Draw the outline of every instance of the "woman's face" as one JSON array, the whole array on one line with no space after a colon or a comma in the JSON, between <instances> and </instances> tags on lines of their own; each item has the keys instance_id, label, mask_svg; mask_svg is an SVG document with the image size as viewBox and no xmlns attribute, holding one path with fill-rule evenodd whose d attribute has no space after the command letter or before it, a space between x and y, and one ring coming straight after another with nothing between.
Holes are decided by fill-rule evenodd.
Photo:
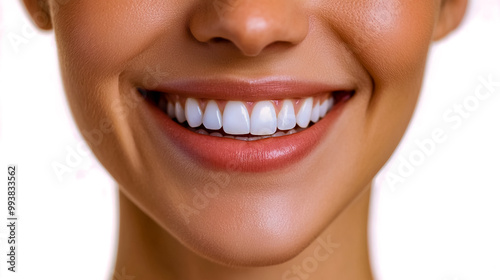
<instances>
[{"instance_id":1,"label":"woman's face","mask_svg":"<svg viewBox=\"0 0 500 280\"><path fill-rule=\"evenodd\" d=\"M124 0L91 1L49 0L51 20L56 36L64 85L75 120L95 154L120 185L120 189L148 215L184 245L203 256L219 262L243 265L273 264L292 258L308 245L367 186L398 144L411 117L420 89L428 48L436 33L442 3L438 0L361 0L357 1L331 0L302 1L298 0ZM258 138L254 135L269 135L282 137ZM188 121L179 124L187 113ZM189 126L197 127L198 133L192 131Z\"/></svg>"}]
</instances>

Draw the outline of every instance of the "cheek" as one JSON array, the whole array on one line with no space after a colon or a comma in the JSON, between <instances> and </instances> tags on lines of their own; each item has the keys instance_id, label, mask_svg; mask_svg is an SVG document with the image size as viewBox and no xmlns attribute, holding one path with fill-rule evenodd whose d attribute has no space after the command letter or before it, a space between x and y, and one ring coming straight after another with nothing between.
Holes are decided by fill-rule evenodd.
<instances>
[{"instance_id":1,"label":"cheek","mask_svg":"<svg viewBox=\"0 0 500 280\"><path fill-rule=\"evenodd\" d=\"M173 23L180 22L169 7L169 1L127 0L111 0L105 1L80 0L67 2L56 7L52 5L53 24L57 42L62 76L68 101L75 120L83 134L99 159L107 163L107 168L118 168L120 162L129 162L122 158L110 155L118 150L125 151L130 151L133 144L130 129L123 123L128 111L134 108L125 104L125 99L120 96L124 91L120 89L120 75L128 66L133 58L138 56L159 38L164 38L163 33L175 28ZM99 140L97 144L87 138L85 134L92 136L94 131L100 132L100 124L105 121L112 123L112 131L104 134L103 138L93 137Z\"/></svg>"},{"instance_id":2,"label":"cheek","mask_svg":"<svg viewBox=\"0 0 500 280\"><path fill-rule=\"evenodd\" d=\"M69 103L76 121L81 130L94 130L103 119L111 119L114 125L120 128L121 137L116 138L126 138L117 115L113 108L127 108L126 104L121 104L123 100L120 96L120 76L133 60L152 45L159 38L165 38L171 30L179 29L175 26L183 23L178 17L186 12L175 13L173 7L180 11L184 8L173 4L174 1L140 0L111 0L105 1L79 0L57 5L57 0L51 3L53 24L57 42L62 76Z\"/></svg>"},{"instance_id":3,"label":"cheek","mask_svg":"<svg viewBox=\"0 0 500 280\"><path fill-rule=\"evenodd\" d=\"M179 20L175 19L175 15L169 7L174 6L166 1L112 0L106 1L79 0L81 1L69 1L65 4L58 7L53 14L55 32L60 50L63 55L63 62L70 64L71 68L88 75L97 75L101 77L111 75L116 75L124 68L131 58L135 57L150 45L156 39L160 37L160 33L173 28L175 23L179 24Z\"/></svg>"},{"instance_id":4,"label":"cheek","mask_svg":"<svg viewBox=\"0 0 500 280\"><path fill-rule=\"evenodd\" d=\"M431 37L438 8L435 0L406 1L402 0L364 0L345 3L340 0L325 3L323 16L329 19L330 29L337 33L345 43L346 48L358 58L373 78L377 87L396 80L415 76L415 70L419 71L423 69Z\"/></svg>"},{"instance_id":5,"label":"cheek","mask_svg":"<svg viewBox=\"0 0 500 280\"><path fill-rule=\"evenodd\" d=\"M367 71L372 79L373 87L365 117L364 138L372 144L363 148L363 156L361 162L377 162L382 166L399 142L411 118L419 94L426 63L427 54L432 38L433 30L439 8L439 1L431 0L408 1L404 0L374 0L346 1L337 0L329 2L325 1L323 17L328 20L330 30L336 33L344 43L346 48L363 66Z\"/></svg>"},{"instance_id":6,"label":"cheek","mask_svg":"<svg viewBox=\"0 0 500 280\"><path fill-rule=\"evenodd\" d=\"M364 40L360 39L355 48L365 50L358 55L366 62L365 66L373 77L374 88L367 114L367 133L373 144L378 149L367 152L368 158L376 158L378 153L390 155L399 142L405 131L412 116L421 88L430 43L431 43L437 8L435 0L409 1L401 1L374 2L372 12L365 17L369 19L361 27L369 31Z\"/></svg>"},{"instance_id":7,"label":"cheek","mask_svg":"<svg viewBox=\"0 0 500 280\"><path fill-rule=\"evenodd\" d=\"M398 1L387 2L383 4L374 4L373 13L367 23L366 29L370 31L371 35L367 35L365 40L367 55L367 60L373 62L370 66L378 74L373 77L382 83L393 80L404 80L417 75L424 69L428 50L431 40L435 17L434 12L436 10L431 2L425 1L408 1L404 4Z\"/></svg>"}]
</instances>

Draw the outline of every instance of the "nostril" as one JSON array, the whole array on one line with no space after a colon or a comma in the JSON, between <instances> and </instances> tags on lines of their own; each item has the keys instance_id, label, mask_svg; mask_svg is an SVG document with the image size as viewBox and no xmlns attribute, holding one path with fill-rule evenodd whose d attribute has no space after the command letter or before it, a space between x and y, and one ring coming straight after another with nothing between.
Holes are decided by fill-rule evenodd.
<instances>
[{"instance_id":1,"label":"nostril","mask_svg":"<svg viewBox=\"0 0 500 280\"><path fill-rule=\"evenodd\" d=\"M226 43L231 42L227 39L222 37L217 37L213 38L210 40L214 43Z\"/></svg>"}]
</instances>

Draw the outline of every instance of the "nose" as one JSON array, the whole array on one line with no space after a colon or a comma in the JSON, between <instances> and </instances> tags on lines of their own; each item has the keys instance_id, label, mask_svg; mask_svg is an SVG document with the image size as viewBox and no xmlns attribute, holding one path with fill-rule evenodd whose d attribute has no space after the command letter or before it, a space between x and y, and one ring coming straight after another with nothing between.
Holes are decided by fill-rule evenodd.
<instances>
[{"instance_id":1,"label":"nose","mask_svg":"<svg viewBox=\"0 0 500 280\"><path fill-rule=\"evenodd\" d=\"M304 2L300 0L210 0L202 2L202 6L195 10L189 23L189 29L194 38L200 42L217 45L229 42L239 49L246 56L257 56L267 47L276 43L286 44L291 46L300 43L307 35L309 28L309 20L300 4Z\"/></svg>"}]
</instances>

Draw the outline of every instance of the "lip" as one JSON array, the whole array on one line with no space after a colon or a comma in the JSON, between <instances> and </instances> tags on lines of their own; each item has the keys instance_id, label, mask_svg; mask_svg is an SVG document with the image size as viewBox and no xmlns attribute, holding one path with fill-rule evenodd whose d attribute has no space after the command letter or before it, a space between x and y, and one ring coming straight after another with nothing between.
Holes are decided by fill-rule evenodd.
<instances>
[{"instance_id":1,"label":"lip","mask_svg":"<svg viewBox=\"0 0 500 280\"><path fill-rule=\"evenodd\" d=\"M244 141L199 134L184 127L171 119L152 102L145 101L145 106L141 112L145 122L153 125L149 134L165 139L156 139L162 145L166 145L166 149L172 142L176 149L198 164L208 169L243 172L268 172L288 167L303 159L314 150L325 136L344 109L347 101L343 100L334 106L323 119L303 131L290 135L251 141ZM220 98L229 99L238 96L238 93L245 92L245 101L249 98L267 99L310 96L326 91L347 90L347 88L333 88L324 84L312 83L300 83L292 81L279 82L275 81L241 83L237 81L226 82L210 80L212 81L185 81L158 86L152 90L168 93L181 94L191 97L204 98Z\"/></svg>"},{"instance_id":2,"label":"lip","mask_svg":"<svg viewBox=\"0 0 500 280\"><path fill-rule=\"evenodd\" d=\"M325 83L310 81L299 81L293 78L281 77L268 77L270 78L252 80L246 79L190 79L178 80L167 83L159 83L154 87L145 89L150 91L161 92L179 95L184 95L188 97L199 98L231 100L250 101L279 99L308 97L327 92L344 91L355 91L354 85L348 82L343 82L339 81L331 83Z\"/></svg>"}]
</instances>

